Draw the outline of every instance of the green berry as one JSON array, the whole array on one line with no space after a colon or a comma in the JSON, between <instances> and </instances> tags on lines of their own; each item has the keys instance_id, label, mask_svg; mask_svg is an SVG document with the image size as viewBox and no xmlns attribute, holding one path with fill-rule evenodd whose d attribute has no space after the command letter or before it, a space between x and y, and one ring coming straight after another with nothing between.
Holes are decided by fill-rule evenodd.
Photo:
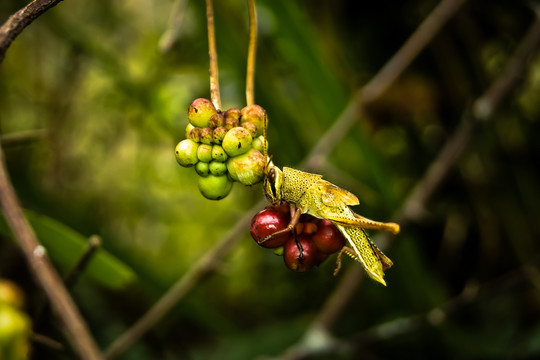
<instances>
[{"instance_id":1,"label":"green berry","mask_svg":"<svg viewBox=\"0 0 540 360\"><path fill-rule=\"evenodd\" d=\"M212 159L219 162L225 162L228 158L228 156L223 148L219 145L214 145L212 148Z\"/></svg>"},{"instance_id":2,"label":"green berry","mask_svg":"<svg viewBox=\"0 0 540 360\"><path fill-rule=\"evenodd\" d=\"M228 195L231 189L233 184L226 175L216 176L211 174L206 177L200 177L198 182L198 186L200 191L202 195L208 199L213 200L218 200L222 199Z\"/></svg>"},{"instance_id":3,"label":"green berry","mask_svg":"<svg viewBox=\"0 0 540 360\"><path fill-rule=\"evenodd\" d=\"M189 135L190 131L195 128L192 124L188 123L187 127L186 125L185 134L185 138L190 138Z\"/></svg>"},{"instance_id":4,"label":"green berry","mask_svg":"<svg viewBox=\"0 0 540 360\"><path fill-rule=\"evenodd\" d=\"M208 128L209 127L212 129L214 129L221 126L224 126L225 122L223 114L224 113L218 112L216 113L210 117L208 124Z\"/></svg>"},{"instance_id":5,"label":"green berry","mask_svg":"<svg viewBox=\"0 0 540 360\"><path fill-rule=\"evenodd\" d=\"M181 140L177 145L175 149L175 154L177 162L182 166L186 167L190 167L194 165L198 162L198 149L199 145L195 142L189 139Z\"/></svg>"},{"instance_id":6,"label":"green berry","mask_svg":"<svg viewBox=\"0 0 540 360\"><path fill-rule=\"evenodd\" d=\"M231 129L239 126L239 120L231 116L227 116L226 118L225 116L225 122L224 126L227 130L231 130Z\"/></svg>"},{"instance_id":7,"label":"green berry","mask_svg":"<svg viewBox=\"0 0 540 360\"><path fill-rule=\"evenodd\" d=\"M224 112L224 117L232 117L238 120L240 120L241 114L241 110L236 108L231 108Z\"/></svg>"},{"instance_id":8,"label":"green berry","mask_svg":"<svg viewBox=\"0 0 540 360\"><path fill-rule=\"evenodd\" d=\"M193 126L202 128L203 127L208 126L208 122L211 116L216 113L216 109L210 100L202 98L198 98L193 101L190 105L188 111L188 120Z\"/></svg>"},{"instance_id":9,"label":"green berry","mask_svg":"<svg viewBox=\"0 0 540 360\"><path fill-rule=\"evenodd\" d=\"M197 156L198 160L203 162L208 163L212 160L212 145L202 144L198 146L197 152Z\"/></svg>"},{"instance_id":10,"label":"green berry","mask_svg":"<svg viewBox=\"0 0 540 360\"><path fill-rule=\"evenodd\" d=\"M257 126L252 123L248 122L244 122L240 125L244 128L249 131L249 132L253 139L254 138L256 137L258 131Z\"/></svg>"},{"instance_id":11,"label":"green berry","mask_svg":"<svg viewBox=\"0 0 540 360\"><path fill-rule=\"evenodd\" d=\"M222 142L224 138L228 131L225 127L218 127L213 130L213 142L216 144L222 144Z\"/></svg>"},{"instance_id":12,"label":"green berry","mask_svg":"<svg viewBox=\"0 0 540 360\"><path fill-rule=\"evenodd\" d=\"M200 141L201 143L209 145L212 144L213 140L213 130L209 127L205 127L201 129L200 130Z\"/></svg>"},{"instance_id":13,"label":"green berry","mask_svg":"<svg viewBox=\"0 0 540 360\"><path fill-rule=\"evenodd\" d=\"M266 111L259 105L254 104L244 107L241 111L242 115L241 119L241 123L249 122L257 126L257 137L263 134L264 125L265 119L267 116Z\"/></svg>"},{"instance_id":14,"label":"green berry","mask_svg":"<svg viewBox=\"0 0 540 360\"><path fill-rule=\"evenodd\" d=\"M199 161L195 166L195 170L199 176L205 177L209 175L210 170L209 169L209 164L205 162Z\"/></svg>"},{"instance_id":15,"label":"green berry","mask_svg":"<svg viewBox=\"0 0 540 360\"><path fill-rule=\"evenodd\" d=\"M264 156L258 151L254 149L250 149L247 153L231 158L227 161L227 168L232 179L238 181L244 185L253 185L261 181L264 176L264 170L266 163Z\"/></svg>"},{"instance_id":16,"label":"green berry","mask_svg":"<svg viewBox=\"0 0 540 360\"><path fill-rule=\"evenodd\" d=\"M200 139L201 130L200 128L194 127L190 124L192 127L192 128L189 132L186 137L196 142L200 142L201 138Z\"/></svg>"},{"instance_id":17,"label":"green berry","mask_svg":"<svg viewBox=\"0 0 540 360\"><path fill-rule=\"evenodd\" d=\"M264 153L265 140L263 135L260 136L255 138L254 138L252 143L252 147L262 153Z\"/></svg>"},{"instance_id":18,"label":"green berry","mask_svg":"<svg viewBox=\"0 0 540 360\"><path fill-rule=\"evenodd\" d=\"M229 156L234 157L242 154L247 152L251 148L252 138L248 130L242 127L235 127L228 131L223 139L222 146Z\"/></svg>"},{"instance_id":19,"label":"green berry","mask_svg":"<svg viewBox=\"0 0 540 360\"><path fill-rule=\"evenodd\" d=\"M224 175L227 171L227 167L225 163L216 161L212 161L209 165L209 170L212 175L219 176Z\"/></svg>"}]
</instances>

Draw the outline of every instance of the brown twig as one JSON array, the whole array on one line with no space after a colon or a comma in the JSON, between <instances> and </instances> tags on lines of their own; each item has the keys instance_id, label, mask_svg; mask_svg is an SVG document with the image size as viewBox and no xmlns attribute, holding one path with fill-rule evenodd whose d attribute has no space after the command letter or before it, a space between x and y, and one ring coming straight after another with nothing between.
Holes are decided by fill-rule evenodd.
<instances>
[{"instance_id":1,"label":"brown twig","mask_svg":"<svg viewBox=\"0 0 540 360\"><path fill-rule=\"evenodd\" d=\"M418 27L405 43L371 80L356 92L338 118L314 147L304 163L305 167L312 169L317 168L319 163L326 157L333 148L348 132L362 114L364 104L373 101L385 92L390 86L403 72L425 47L435 37L438 32L455 14L467 0L442 0L439 4Z\"/></svg>"},{"instance_id":2,"label":"brown twig","mask_svg":"<svg viewBox=\"0 0 540 360\"><path fill-rule=\"evenodd\" d=\"M3 154L0 145L0 204L6 220L20 246L32 272L47 296L53 310L64 326L70 341L75 350L83 359L94 360L102 359L100 352L74 302L65 287L60 277L48 259L45 248L40 245L33 231L23 213L12 185L8 177Z\"/></svg>"},{"instance_id":3,"label":"brown twig","mask_svg":"<svg viewBox=\"0 0 540 360\"><path fill-rule=\"evenodd\" d=\"M26 6L12 15L10 17L0 28L0 64L1 64L5 56L7 50L13 41L24 29L27 26L42 14L63 0L34 0Z\"/></svg>"},{"instance_id":4,"label":"brown twig","mask_svg":"<svg viewBox=\"0 0 540 360\"><path fill-rule=\"evenodd\" d=\"M228 254L247 231L251 218L255 212L259 211L265 205L266 201L261 200L241 218L219 243L210 250L181 277L140 319L109 346L105 353L106 359L113 359L117 357L127 349L158 322L190 291L208 274L215 270L221 260Z\"/></svg>"},{"instance_id":5,"label":"brown twig","mask_svg":"<svg viewBox=\"0 0 540 360\"><path fill-rule=\"evenodd\" d=\"M434 160L423 177L411 192L393 220L404 226L423 215L425 206L430 198L455 164L469 143L475 128L490 115L500 104L516 87L528 69L527 64L531 57L540 47L540 16L538 16L527 33L523 38L503 72L486 92L474 103L473 108L477 110L471 114L467 113L462 122L440 152L438 157ZM354 294L354 291L364 276L360 266L356 264L345 276L324 305L319 314L305 333L303 341L287 349L284 359L300 359L316 353L329 351L336 348L336 340L330 336L330 330ZM313 348L309 340L314 336L326 339L327 348ZM379 235L375 241L380 240L387 235ZM482 110L490 109L489 113Z\"/></svg>"},{"instance_id":6,"label":"brown twig","mask_svg":"<svg viewBox=\"0 0 540 360\"><path fill-rule=\"evenodd\" d=\"M350 336L347 343L356 344L360 342L383 340L402 335L426 326L439 326L443 324L448 315L477 300L482 297L493 296L497 293L510 287L529 280L534 287L533 280L529 279L529 274L532 269L538 270L537 265L540 256L537 255L534 259L509 272L483 283L479 284L472 282L467 284L461 292L456 296L447 300L440 305L424 313L407 316L379 324L373 327Z\"/></svg>"},{"instance_id":7,"label":"brown twig","mask_svg":"<svg viewBox=\"0 0 540 360\"><path fill-rule=\"evenodd\" d=\"M211 98L212 102L217 109L221 109L221 105L219 85L218 63L217 56L216 44L215 39L215 30L213 8L213 0L206 0L207 24L208 32L209 54L209 62L210 84L210 90Z\"/></svg>"},{"instance_id":8,"label":"brown twig","mask_svg":"<svg viewBox=\"0 0 540 360\"><path fill-rule=\"evenodd\" d=\"M246 86L246 101L247 105L252 105L255 103L254 96L254 87L255 65L256 61L257 39L257 15L255 5L255 0L248 0L249 20L249 42L247 63Z\"/></svg>"},{"instance_id":9,"label":"brown twig","mask_svg":"<svg viewBox=\"0 0 540 360\"><path fill-rule=\"evenodd\" d=\"M37 130L32 130L24 131L2 135L0 136L0 140L4 148L21 145L36 141L43 139L46 135L47 131L43 129L39 129Z\"/></svg>"}]
</instances>

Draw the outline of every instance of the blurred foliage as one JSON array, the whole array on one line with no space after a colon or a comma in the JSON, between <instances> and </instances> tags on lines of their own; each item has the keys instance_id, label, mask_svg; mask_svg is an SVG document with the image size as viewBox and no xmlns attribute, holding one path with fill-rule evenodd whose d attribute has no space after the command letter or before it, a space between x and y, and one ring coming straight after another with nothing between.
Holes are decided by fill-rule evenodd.
<instances>
[{"instance_id":1,"label":"blurred foliage","mask_svg":"<svg viewBox=\"0 0 540 360\"><path fill-rule=\"evenodd\" d=\"M195 172L177 166L173 152L175 144L183 138L188 104L197 97L209 97L207 36L204 1L187 1L178 40L166 54L159 51L158 44L167 27L173 1L84 2L66 0L39 18L12 44L0 69L0 135L45 128L48 135L36 143L4 148L10 174L24 207L68 226L82 236L101 235L104 249L135 271L138 281L124 290L111 290L85 277L74 287L74 296L101 347L105 348L148 309L168 287L204 255L263 194L259 185L249 189L236 184L228 198L218 202L206 200L198 193ZM415 358L514 358L538 356L540 303L538 262L508 283L498 278L538 257L540 226L539 120L540 59L536 57L524 85L513 93L490 122L481 127L459 163L430 202L426 218L402 231L386 252L396 265L387 272L387 289L367 280L336 325L336 335L346 338L384 322L426 312L459 294L467 284L490 283L490 296L482 296L449 314L442 322L407 331L399 336L359 344L354 358L390 358L413 353ZM389 220L455 129L468 106L497 78L534 16L526 1L470 1L382 97L368 106L366 114L328 157L335 170L324 174L325 178L356 193L362 202L356 211L375 220ZM388 60L438 2L431 0L362 2L360 13L354 1L258 0L259 40L255 100L268 111L270 151L277 166L298 164L344 109L354 91L367 82ZM297 340L340 280L332 277L333 259L308 274L295 274L286 269L281 259L255 245L246 229L244 238L215 275L205 280L164 320L121 358L128 359L250 359L265 355L278 355ZM223 108L245 106L244 89L247 48L247 6L243 0L215 1L216 34ZM33 319L43 307L41 292L35 285L15 244L4 236L0 240L0 275L19 283L29 300L25 310ZM64 341L45 310L34 329ZM69 352L56 352L34 343L35 358L71 358ZM20 0L0 2L1 22L27 3ZM80 253L73 251L73 263Z\"/></svg>"}]
</instances>

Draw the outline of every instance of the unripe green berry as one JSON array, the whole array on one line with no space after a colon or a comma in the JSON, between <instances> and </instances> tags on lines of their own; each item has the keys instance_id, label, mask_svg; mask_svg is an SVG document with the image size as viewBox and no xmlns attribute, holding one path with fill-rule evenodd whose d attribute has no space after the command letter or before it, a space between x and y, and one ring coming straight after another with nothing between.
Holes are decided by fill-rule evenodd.
<instances>
[{"instance_id":1,"label":"unripe green berry","mask_svg":"<svg viewBox=\"0 0 540 360\"><path fill-rule=\"evenodd\" d=\"M263 134L264 123L267 115L265 110L259 105L254 104L244 107L241 111L242 116L241 119L241 123L249 122L254 124L257 128L257 137Z\"/></svg>"},{"instance_id":2,"label":"unripe green berry","mask_svg":"<svg viewBox=\"0 0 540 360\"><path fill-rule=\"evenodd\" d=\"M232 157L240 155L246 152L251 148L252 138L248 130L242 127L235 127L228 131L223 140L222 146L229 156Z\"/></svg>"},{"instance_id":3,"label":"unripe green berry","mask_svg":"<svg viewBox=\"0 0 540 360\"><path fill-rule=\"evenodd\" d=\"M213 142L216 144L222 144L222 142L224 138L228 131L225 127L217 127L217 128L213 130Z\"/></svg>"},{"instance_id":4,"label":"unripe green berry","mask_svg":"<svg viewBox=\"0 0 540 360\"><path fill-rule=\"evenodd\" d=\"M231 130L231 129L239 126L239 120L231 116L227 116L226 118L225 116L225 122L224 126L227 130Z\"/></svg>"},{"instance_id":5,"label":"unripe green berry","mask_svg":"<svg viewBox=\"0 0 540 360\"><path fill-rule=\"evenodd\" d=\"M216 176L211 174L206 177L200 177L198 182L198 186L200 191L202 195L208 199L213 200L218 200L222 199L228 195L234 182L230 181L226 175Z\"/></svg>"},{"instance_id":6,"label":"unripe green berry","mask_svg":"<svg viewBox=\"0 0 540 360\"><path fill-rule=\"evenodd\" d=\"M252 143L252 147L262 153L264 153L265 141L264 137L262 134L261 136L254 138Z\"/></svg>"},{"instance_id":7,"label":"unripe green berry","mask_svg":"<svg viewBox=\"0 0 540 360\"><path fill-rule=\"evenodd\" d=\"M224 126L225 122L223 114L224 113L218 112L216 113L210 117L208 124L208 128L209 127L212 129L214 129L221 126Z\"/></svg>"},{"instance_id":8,"label":"unripe green berry","mask_svg":"<svg viewBox=\"0 0 540 360\"><path fill-rule=\"evenodd\" d=\"M244 122L240 125L244 128L249 131L249 132L253 139L254 138L256 137L258 129L257 130L257 126L252 123L248 122Z\"/></svg>"},{"instance_id":9,"label":"unripe green berry","mask_svg":"<svg viewBox=\"0 0 540 360\"><path fill-rule=\"evenodd\" d=\"M209 170L212 175L219 176L224 175L227 171L227 167L225 163L216 161L212 161L209 165Z\"/></svg>"},{"instance_id":10,"label":"unripe green berry","mask_svg":"<svg viewBox=\"0 0 540 360\"><path fill-rule=\"evenodd\" d=\"M195 170L199 176L205 177L209 175L209 164L205 162L199 161L195 166Z\"/></svg>"},{"instance_id":11,"label":"unripe green berry","mask_svg":"<svg viewBox=\"0 0 540 360\"><path fill-rule=\"evenodd\" d=\"M0 359L27 359L29 350L29 339L32 331L30 319L25 314L14 307L8 305L2 304L0 306Z\"/></svg>"},{"instance_id":12,"label":"unripe green berry","mask_svg":"<svg viewBox=\"0 0 540 360\"><path fill-rule=\"evenodd\" d=\"M208 127L205 127L200 129L200 141L201 143L209 145L212 144L213 140L213 130Z\"/></svg>"},{"instance_id":13,"label":"unripe green berry","mask_svg":"<svg viewBox=\"0 0 540 360\"><path fill-rule=\"evenodd\" d=\"M193 126L202 128L208 125L208 122L211 116L216 113L216 109L210 100L202 98L198 98L193 101L190 105L188 109L188 120Z\"/></svg>"},{"instance_id":14,"label":"unripe green berry","mask_svg":"<svg viewBox=\"0 0 540 360\"><path fill-rule=\"evenodd\" d=\"M181 140L177 145L175 149L175 154L177 162L182 166L186 167L190 167L194 165L198 162L198 158L197 154L199 145L195 142L189 139Z\"/></svg>"},{"instance_id":15,"label":"unripe green berry","mask_svg":"<svg viewBox=\"0 0 540 360\"><path fill-rule=\"evenodd\" d=\"M236 108L231 108L224 112L224 117L232 117L238 120L240 120L241 114L241 110Z\"/></svg>"},{"instance_id":16,"label":"unripe green berry","mask_svg":"<svg viewBox=\"0 0 540 360\"><path fill-rule=\"evenodd\" d=\"M235 180L238 181L244 185L253 185L261 181L264 176L264 170L266 163L264 156L258 151L254 149L250 149L248 152L239 156L229 158L227 162L227 168L231 177Z\"/></svg>"},{"instance_id":17,"label":"unripe green berry","mask_svg":"<svg viewBox=\"0 0 540 360\"><path fill-rule=\"evenodd\" d=\"M202 144L198 146L197 153L198 160L203 162L208 163L212 160L212 145Z\"/></svg>"},{"instance_id":18,"label":"unripe green berry","mask_svg":"<svg viewBox=\"0 0 540 360\"><path fill-rule=\"evenodd\" d=\"M212 148L212 159L219 162L225 162L228 158L228 156L223 148L219 145L214 145Z\"/></svg>"},{"instance_id":19,"label":"unripe green berry","mask_svg":"<svg viewBox=\"0 0 540 360\"><path fill-rule=\"evenodd\" d=\"M192 124L188 123L187 127L186 125L185 134L185 138L190 138L189 135L190 131L195 128Z\"/></svg>"},{"instance_id":20,"label":"unripe green berry","mask_svg":"<svg viewBox=\"0 0 540 360\"><path fill-rule=\"evenodd\" d=\"M200 128L194 127L192 125L192 129L189 132L187 136L187 138L192 140L196 142L200 142L201 138L200 139L201 130Z\"/></svg>"}]
</instances>

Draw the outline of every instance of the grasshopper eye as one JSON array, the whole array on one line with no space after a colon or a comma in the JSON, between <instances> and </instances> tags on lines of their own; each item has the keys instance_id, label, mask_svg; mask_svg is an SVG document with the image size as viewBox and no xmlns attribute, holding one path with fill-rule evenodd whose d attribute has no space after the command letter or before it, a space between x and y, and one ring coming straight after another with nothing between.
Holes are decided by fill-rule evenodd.
<instances>
[{"instance_id":1,"label":"grasshopper eye","mask_svg":"<svg viewBox=\"0 0 540 360\"><path fill-rule=\"evenodd\" d=\"M275 184L276 176L276 172L274 168L271 168L268 173L267 178L268 176L268 181L273 184L274 182Z\"/></svg>"}]
</instances>

